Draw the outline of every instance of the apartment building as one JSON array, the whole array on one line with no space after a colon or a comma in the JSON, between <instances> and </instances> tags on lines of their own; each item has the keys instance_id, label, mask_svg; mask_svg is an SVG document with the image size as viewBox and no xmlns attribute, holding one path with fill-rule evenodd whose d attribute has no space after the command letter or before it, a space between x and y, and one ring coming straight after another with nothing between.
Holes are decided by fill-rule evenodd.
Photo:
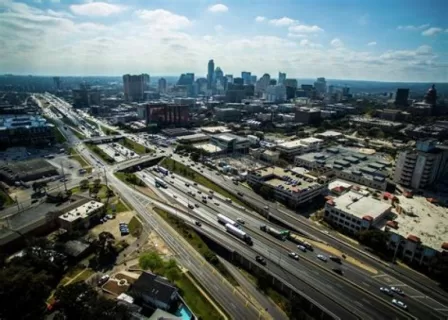
<instances>
[{"instance_id":1,"label":"apartment building","mask_svg":"<svg viewBox=\"0 0 448 320\"><path fill-rule=\"evenodd\" d=\"M427 140L421 140L417 142L416 149L400 152L397 157L396 167L394 175L394 181L402 186L414 189L424 189L436 181L447 172L448 156L448 148L444 146L438 146L436 139L429 139Z\"/></svg>"}]
</instances>

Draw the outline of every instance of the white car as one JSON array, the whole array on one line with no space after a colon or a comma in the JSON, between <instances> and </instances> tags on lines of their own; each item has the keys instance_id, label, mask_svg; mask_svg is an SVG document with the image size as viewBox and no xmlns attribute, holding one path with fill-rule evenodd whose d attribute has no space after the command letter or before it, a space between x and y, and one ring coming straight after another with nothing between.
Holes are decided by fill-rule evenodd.
<instances>
[{"instance_id":1,"label":"white car","mask_svg":"<svg viewBox=\"0 0 448 320\"><path fill-rule=\"evenodd\" d=\"M408 308L406 304L401 301L396 299L392 299L392 304L393 304L398 307L402 309L407 310L407 308Z\"/></svg>"},{"instance_id":2,"label":"white car","mask_svg":"<svg viewBox=\"0 0 448 320\"><path fill-rule=\"evenodd\" d=\"M299 260L299 256L298 254L294 252L290 252L288 255L292 258L296 260Z\"/></svg>"},{"instance_id":3,"label":"white car","mask_svg":"<svg viewBox=\"0 0 448 320\"><path fill-rule=\"evenodd\" d=\"M324 262L327 262L328 258L325 256L321 254L318 254L317 257L318 259Z\"/></svg>"},{"instance_id":4,"label":"white car","mask_svg":"<svg viewBox=\"0 0 448 320\"><path fill-rule=\"evenodd\" d=\"M390 296L393 296L393 292L388 288L386 287L382 287L381 286L380 291Z\"/></svg>"},{"instance_id":5,"label":"white car","mask_svg":"<svg viewBox=\"0 0 448 320\"><path fill-rule=\"evenodd\" d=\"M302 251L305 252L307 251L306 247L302 245L297 245L297 248Z\"/></svg>"},{"instance_id":6,"label":"white car","mask_svg":"<svg viewBox=\"0 0 448 320\"><path fill-rule=\"evenodd\" d=\"M396 287L391 287L390 289L394 292L400 295L404 295L404 293L400 288Z\"/></svg>"}]
</instances>

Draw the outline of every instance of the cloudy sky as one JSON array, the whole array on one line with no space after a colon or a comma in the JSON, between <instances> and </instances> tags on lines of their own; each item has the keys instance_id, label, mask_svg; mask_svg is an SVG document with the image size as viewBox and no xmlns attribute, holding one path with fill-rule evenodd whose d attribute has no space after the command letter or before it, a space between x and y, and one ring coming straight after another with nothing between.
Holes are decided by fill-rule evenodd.
<instances>
[{"instance_id":1,"label":"cloudy sky","mask_svg":"<svg viewBox=\"0 0 448 320\"><path fill-rule=\"evenodd\" d=\"M260 76L266 72L276 77L279 71L287 72L288 77L311 78L322 76L334 79L379 80L386 81L423 81L448 82L448 20L442 18L448 11L448 0L230 0L223 2L203 0L24 0L20 1L0 0L0 73L55 75L120 75L126 73L148 73L152 75L177 75L183 72L194 72L198 77L206 74L208 60L213 58L225 73L239 75L242 70L249 71Z\"/></svg>"}]
</instances>

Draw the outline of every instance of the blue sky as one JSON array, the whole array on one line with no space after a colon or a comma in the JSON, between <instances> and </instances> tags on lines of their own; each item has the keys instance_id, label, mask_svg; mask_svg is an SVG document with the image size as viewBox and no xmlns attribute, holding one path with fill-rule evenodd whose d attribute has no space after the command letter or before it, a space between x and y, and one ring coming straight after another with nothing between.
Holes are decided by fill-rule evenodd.
<instances>
[{"instance_id":1,"label":"blue sky","mask_svg":"<svg viewBox=\"0 0 448 320\"><path fill-rule=\"evenodd\" d=\"M448 0L377 0L373 1L363 0L238 0L220 2L204 0L105 0L101 1L81 0L0 0L0 73L63 75L116 75L145 72L154 75L177 75L183 72L193 72L200 76L205 75L208 60L212 58L227 73L238 75L244 70L257 74L269 73L275 77L279 71L287 72L288 77L311 78L322 76L329 78L392 81L421 81L448 82L448 21L441 16L448 11Z\"/></svg>"}]
</instances>

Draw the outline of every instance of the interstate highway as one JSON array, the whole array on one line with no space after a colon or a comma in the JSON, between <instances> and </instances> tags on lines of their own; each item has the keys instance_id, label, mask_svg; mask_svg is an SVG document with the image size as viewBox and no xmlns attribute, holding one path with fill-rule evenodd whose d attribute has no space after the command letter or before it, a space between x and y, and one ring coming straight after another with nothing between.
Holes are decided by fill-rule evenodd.
<instances>
[{"instance_id":1,"label":"interstate highway","mask_svg":"<svg viewBox=\"0 0 448 320\"><path fill-rule=\"evenodd\" d=\"M317 261L314 254L307 256L303 256L298 262L288 257L288 252L295 250L295 245L291 244L293 250L283 247L284 243L260 231L259 227L262 222L226 203L220 195L215 195L213 201L209 200L206 206L201 202L198 197L208 193L206 188L200 186L194 187L192 181L189 189L185 185L185 180L177 175L175 179L168 178L165 180L169 186L173 181L177 189L170 186L166 189L162 188L158 190L165 193L175 201L186 207L188 203L197 204L201 207L190 210L186 209L189 215L184 217L190 221L192 215L200 220L213 225L219 230L226 230L217 221L216 214L220 212L234 219L238 217L244 217L246 223L244 227L254 240L252 250L270 260L275 264L279 264L277 275L287 275L286 283L291 283L292 279L302 282L297 288L303 287L303 282L323 292L341 305L352 310L363 319L394 318L404 319L409 318L391 305L389 301L377 300L355 286L348 285L345 280L331 271L318 271L320 265L316 266ZM154 178L147 172L137 174L149 185L154 186ZM190 189L195 189L196 197L192 198L184 193ZM219 202L219 206L215 206L215 202ZM201 189L201 195L196 192ZM180 214L180 208L176 214ZM316 301L322 301L321 297ZM334 300L331 306L334 308ZM227 235L234 240L233 236ZM252 253L252 258L256 255ZM321 267L326 267L329 263ZM378 290L373 293L378 294ZM383 295L378 297L382 299Z\"/></svg>"},{"instance_id":2,"label":"interstate highway","mask_svg":"<svg viewBox=\"0 0 448 320\"><path fill-rule=\"evenodd\" d=\"M293 211L265 200L246 187L241 185L235 185L228 179L223 176L216 175L216 172L205 167L201 169L204 172L200 173L236 196L237 191L241 192L244 196L245 201L247 201L261 209L268 205L270 214L282 220L292 227L288 229L300 231L301 232L341 250L347 255L355 258L359 261L378 270L380 274L374 277L387 280L389 284L400 286L404 291L408 292L421 304L425 306L427 310L431 310L436 319L444 319L448 318L448 294L440 288L437 283L418 273L392 264L388 264L371 255L363 251L361 246L349 244L331 234L324 232L321 228L317 228L313 223ZM178 154L173 154L172 158L183 163L188 165L191 169L198 171L198 167L193 167L187 164L186 158L180 158Z\"/></svg>"}]
</instances>

